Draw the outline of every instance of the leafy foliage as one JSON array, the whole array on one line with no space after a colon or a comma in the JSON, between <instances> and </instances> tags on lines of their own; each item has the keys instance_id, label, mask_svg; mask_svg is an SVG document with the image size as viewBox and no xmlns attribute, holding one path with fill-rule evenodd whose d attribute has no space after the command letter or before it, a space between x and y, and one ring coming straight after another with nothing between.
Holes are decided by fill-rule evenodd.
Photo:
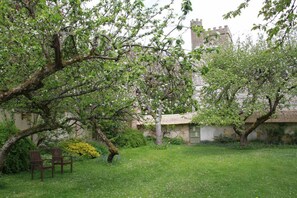
<instances>
[{"instance_id":1,"label":"leafy foliage","mask_svg":"<svg viewBox=\"0 0 297 198\"><path fill-rule=\"evenodd\" d=\"M12 173L17 173L26 170L28 170L29 166L29 151L33 149L34 145L29 139L25 138L20 140L11 148L11 149L6 159L5 160L3 170L2 172L7 174ZM8 139L8 137L18 132L19 131L15 126L14 122L12 121L4 121L0 123L0 146L2 146L4 142Z\"/></svg>"},{"instance_id":2,"label":"leafy foliage","mask_svg":"<svg viewBox=\"0 0 297 198\"><path fill-rule=\"evenodd\" d=\"M293 40L278 48L270 48L270 45L260 39L255 45L249 40L230 47L221 49L219 53L213 53L209 58L206 65L202 66L202 77L206 83L201 93L202 102L197 115L192 121L204 125L213 125L218 126L227 125L231 125L237 134L246 136L272 116L279 110L285 108L290 108L293 104L290 102L296 97L297 81L296 58L297 46L295 41ZM255 122L250 126L245 126L245 121L251 116L256 117Z\"/></svg>"},{"instance_id":3,"label":"leafy foliage","mask_svg":"<svg viewBox=\"0 0 297 198\"><path fill-rule=\"evenodd\" d=\"M11 120L5 120L1 122L0 123L0 145L4 145L2 144L7 140L9 136L17 133L18 131L18 130L15 125L13 121Z\"/></svg>"},{"instance_id":4,"label":"leafy foliage","mask_svg":"<svg viewBox=\"0 0 297 198\"><path fill-rule=\"evenodd\" d=\"M187 15L191 10L192 12L192 4L190 0L183 0L182 3L182 10L184 15Z\"/></svg>"},{"instance_id":5,"label":"leafy foliage","mask_svg":"<svg viewBox=\"0 0 297 198\"><path fill-rule=\"evenodd\" d=\"M155 56L170 51L170 56L165 56L171 64L162 64L161 66L171 65L173 59L178 60L183 52L174 46L181 46L182 40L175 41L170 38L170 33L164 31L169 25L176 24L180 25L185 16L178 17L174 14L173 1L166 5L155 4L150 7L145 7L143 1L139 0L125 1L127 0L111 1L102 0L98 1L83 1L63 0L21 1L1 0L0 5L1 14L0 33L0 65L0 108L12 111L33 113L41 117L41 123L12 137L22 138L31 134L63 128L70 128L74 123L82 125L86 128L90 128L90 121L98 123L98 126L103 126L107 120L115 122L119 120L123 122L133 114L135 86L136 82L142 76L144 65L138 64L138 56L153 60ZM186 15L191 9L190 1L183 1L183 11ZM6 151L0 150L0 169L4 157ZM174 25L174 31L178 28Z\"/></svg>"},{"instance_id":6,"label":"leafy foliage","mask_svg":"<svg viewBox=\"0 0 297 198\"><path fill-rule=\"evenodd\" d=\"M295 0L265 0L262 7L259 11L258 15L263 17L263 20L266 22L263 24L255 24L253 29L260 29L265 31L268 35L268 40L271 40L273 38L277 38L277 44L281 44L290 33L296 28L297 14L297 4ZM230 18L235 17L241 14L241 11L249 6L250 0L244 0L238 7L235 11L231 11L224 15L224 18Z\"/></svg>"},{"instance_id":7,"label":"leafy foliage","mask_svg":"<svg viewBox=\"0 0 297 198\"><path fill-rule=\"evenodd\" d=\"M136 54L137 57L136 62L142 72L139 73L139 76L134 85L136 94L136 98L141 110L144 114L148 114L152 116L156 124L156 144L162 144L162 133L160 125L162 117L161 115L165 113L184 113L191 110L193 103L192 97L193 91L193 87L191 78L192 70L192 66L190 63L190 57L186 54L182 48L182 40L179 38L171 38L167 36L157 35L156 36L161 38L161 42L155 38L153 38L152 43L162 49L162 51L148 50L148 53Z\"/></svg>"},{"instance_id":8,"label":"leafy foliage","mask_svg":"<svg viewBox=\"0 0 297 198\"><path fill-rule=\"evenodd\" d=\"M222 143L226 144L227 143L232 143L236 141L234 138L223 135L225 134L221 134L218 136L214 137L214 142Z\"/></svg>"},{"instance_id":9,"label":"leafy foliage","mask_svg":"<svg viewBox=\"0 0 297 198\"><path fill-rule=\"evenodd\" d=\"M3 173L17 173L23 171L28 170L30 164L29 161L29 151L34 149L35 147L32 141L27 138L26 138L19 140L11 149L6 159L4 164Z\"/></svg>"},{"instance_id":10,"label":"leafy foliage","mask_svg":"<svg viewBox=\"0 0 297 198\"><path fill-rule=\"evenodd\" d=\"M290 127L287 124L283 123L284 124L272 125L266 125L262 127L261 126L261 130L267 135L267 139L263 142L270 144L297 144L297 127ZM286 132L286 128L291 128L292 131L290 132ZM294 130L295 128L295 132Z\"/></svg>"},{"instance_id":11,"label":"leafy foliage","mask_svg":"<svg viewBox=\"0 0 297 198\"><path fill-rule=\"evenodd\" d=\"M97 151L102 155L106 155L108 154L108 150L106 146L99 142L94 140L90 141L90 140L86 142L90 144L95 148L96 148L96 152Z\"/></svg>"},{"instance_id":12,"label":"leafy foliage","mask_svg":"<svg viewBox=\"0 0 297 198\"><path fill-rule=\"evenodd\" d=\"M139 131L135 129L129 128L130 129L126 129L123 133L119 134L116 138L113 139L116 145L123 147L134 148L146 145L146 142L144 137L141 131Z\"/></svg>"},{"instance_id":13,"label":"leafy foliage","mask_svg":"<svg viewBox=\"0 0 297 198\"><path fill-rule=\"evenodd\" d=\"M180 137L176 137L174 138L164 138L164 141L170 144L175 145L180 145L185 144L185 141Z\"/></svg>"},{"instance_id":14,"label":"leafy foliage","mask_svg":"<svg viewBox=\"0 0 297 198\"><path fill-rule=\"evenodd\" d=\"M137 63L143 69L139 77L134 86L136 87L136 93L137 99L143 111L155 117L158 113L158 109L161 108L163 113L184 113L192 108L192 102L191 97L193 93L192 82L190 77L192 70L189 58L183 50L181 44L176 41L179 39L169 38L164 38L164 40L160 47L169 49L161 53L151 52L148 54L138 54Z\"/></svg>"}]
</instances>

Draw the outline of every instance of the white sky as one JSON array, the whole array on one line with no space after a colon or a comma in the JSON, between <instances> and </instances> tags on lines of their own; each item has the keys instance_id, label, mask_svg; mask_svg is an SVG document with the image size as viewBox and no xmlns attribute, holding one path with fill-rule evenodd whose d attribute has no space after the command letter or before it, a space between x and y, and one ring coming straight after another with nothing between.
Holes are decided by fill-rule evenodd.
<instances>
[{"instance_id":1,"label":"white sky","mask_svg":"<svg viewBox=\"0 0 297 198\"><path fill-rule=\"evenodd\" d=\"M259 11L262 6L263 0L255 0L251 1L249 7L244 10L240 16L233 19L224 20L222 16L228 12L236 9L238 5L245 0L192 0L192 5L193 11L188 15L184 24L185 26L189 26L192 19L202 19L202 23L205 29L227 25L228 25L230 30L232 34L233 41L236 41L239 37L243 38L250 35L256 38L257 32L251 30L252 26L256 23L256 24L262 22L257 16ZM190 31L187 31L183 37L186 43L184 48L187 50L191 50ZM181 4L182 0L176 0L174 6L177 12L181 10ZM158 0L145 0L145 2L148 6L154 3ZM170 1L168 0L159 0L158 2L162 4Z\"/></svg>"}]
</instances>

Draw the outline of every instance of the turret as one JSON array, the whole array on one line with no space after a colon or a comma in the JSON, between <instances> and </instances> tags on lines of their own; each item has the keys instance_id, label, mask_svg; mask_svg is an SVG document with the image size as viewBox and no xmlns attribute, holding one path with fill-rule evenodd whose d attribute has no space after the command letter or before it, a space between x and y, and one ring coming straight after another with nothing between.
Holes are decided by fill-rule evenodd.
<instances>
[{"instance_id":1,"label":"turret","mask_svg":"<svg viewBox=\"0 0 297 198\"><path fill-rule=\"evenodd\" d=\"M193 33L192 27L195 26L202 26L202 19L194 19L196 20L191 20L190 24L191 26L191 36L192 50L196 47L202 44L203 44L203 40L204 38L200 36L201 37L197 37L196 33L194 31Z\"/></svg>"},{"instance_id":2,"label":"turret","mask_svg":"<svg viewBox=\"0 0 297 198\"><path fill-rule=\"evenodd\" d=\"M192 48L192 50L196 48L196 47L204 44L205 42L205 38L208 37L210 41L210 43L208 44L215 45L225 45L231 43L232 43L232 38L230 30L228 26L226 25L223 27L221 26L206 30L205 32L201 33L200 37L197 37L196 33L193 32L193 30L191 30ZM191 27L196 26L202 26L202 20L201 20L196 19L191 21Z\"/></svg>"}]
</instances>

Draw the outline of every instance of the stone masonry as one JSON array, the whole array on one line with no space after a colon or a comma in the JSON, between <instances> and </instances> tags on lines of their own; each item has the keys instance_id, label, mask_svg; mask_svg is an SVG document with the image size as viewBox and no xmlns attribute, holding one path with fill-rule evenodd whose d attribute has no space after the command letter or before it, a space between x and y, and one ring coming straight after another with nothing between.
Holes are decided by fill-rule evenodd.
<instances>
[{"instance_id":1,"label":"stone masonry","mask_svg":"<svg viewBox=\"0 0 297 198\"><path fill-rule=\"evenodd\" d=\"M191 31L191 38L192 50L203 45L209 46L210 45L215 46L219 46L226 45L232 43L232 39L230 30L228 26L224 26L224 27L221 26L217 28L215 27L211 29L206 30L198 37L195 32ZM204 84L202 78L198 73L194 73L192 78L193 78L194 87L195 87L193 98L199 101L200 90L201 90ZM191 21L191 27L196 26L202 26L202 20L200 19L196 19ZM206 43L206 38L208 38L209 43ZM203 57L201 61L202 63L203 61ZM198 66L199 68L199 63Z\"/></svg>"}]
</instances>

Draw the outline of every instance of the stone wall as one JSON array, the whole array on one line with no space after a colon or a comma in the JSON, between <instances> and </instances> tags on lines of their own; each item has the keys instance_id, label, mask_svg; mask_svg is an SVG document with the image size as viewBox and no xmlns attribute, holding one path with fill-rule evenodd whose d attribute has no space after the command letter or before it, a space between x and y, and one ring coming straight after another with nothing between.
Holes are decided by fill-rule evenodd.
<instances>
[{"instance_id":1,"label":"stone wall","mask_svg":"<svg viewBox=\"0 0 297 198\"><path fill-rule=\"evenodd\" d=\"M191 31L191 38L192 50L204 44L207 38L209 39L209 43L206 43L206 45L224 45L232 43L232 38L230 30L228 26L223 26L225 27L220 26L219 27L215 27L211 29L210 28L206 30L198 37L197 38L197 34L195 32ZM191 21L191 27L196 26L203 26L202 21L201 19L196 19Z\"/></svg>"},{"instance_id":2,"label":"stone wall","mask_svg":"<svg viewBox=\"0 0 297 198\"><path fill-rule=\"evenodd\" d=\"M32 126L31 125L34 118L32 114L18 113L14 113L12 117L15 122L16 127L21 130L23 130L27 129ZM2 111L0 110L1 111L0 116L0 121L11 118L11 114L7 112Z\"/></svg>"},{"instance_id":3,"label":"stone wall","mask_svg":"<svg viewBox=\"0 0 297 198\"><path fill-rule=\"evenodd\" d=\"M164 125L163 124L162 129L164 136L165 137L172 138L176 138L180 137L187 143L189 143L189 125L187 124L181 124L179 125ZM150 125L152 126L138 126L138 129L144 133L142 134L146 137L148 136L155 137L156 137L155 130L154 126Z\"/></svg>"},{"instance_id":4,"label":"stone wall","mask_svg":"<svg viewBox=\"0 0 297 198\"><path fill-rule=\"evenodd\" d=\"M215 27L211 29L209 29L204 32L198 37L196 33L192 31L191 32L191 38L192 50L193 50L197 47L204 45L206 37L207 38L209 39L209 43L205 44L209 46L211 45L218 46L223 46L232 43L232 39L230 30L228 26L220 27L222 26L219 27ZM199 72L197 73L193 73L192 78L194 89L193 98L197 100L199 103L200 94L201 90L204 85L204 83L202 77L201 77ZM202 20L196 19L191 21L191 27L196 26L203 26L202 21ZM198 64L197 67L199 67L204 63L202 58Z\"/></svg>"}]
</instances>

